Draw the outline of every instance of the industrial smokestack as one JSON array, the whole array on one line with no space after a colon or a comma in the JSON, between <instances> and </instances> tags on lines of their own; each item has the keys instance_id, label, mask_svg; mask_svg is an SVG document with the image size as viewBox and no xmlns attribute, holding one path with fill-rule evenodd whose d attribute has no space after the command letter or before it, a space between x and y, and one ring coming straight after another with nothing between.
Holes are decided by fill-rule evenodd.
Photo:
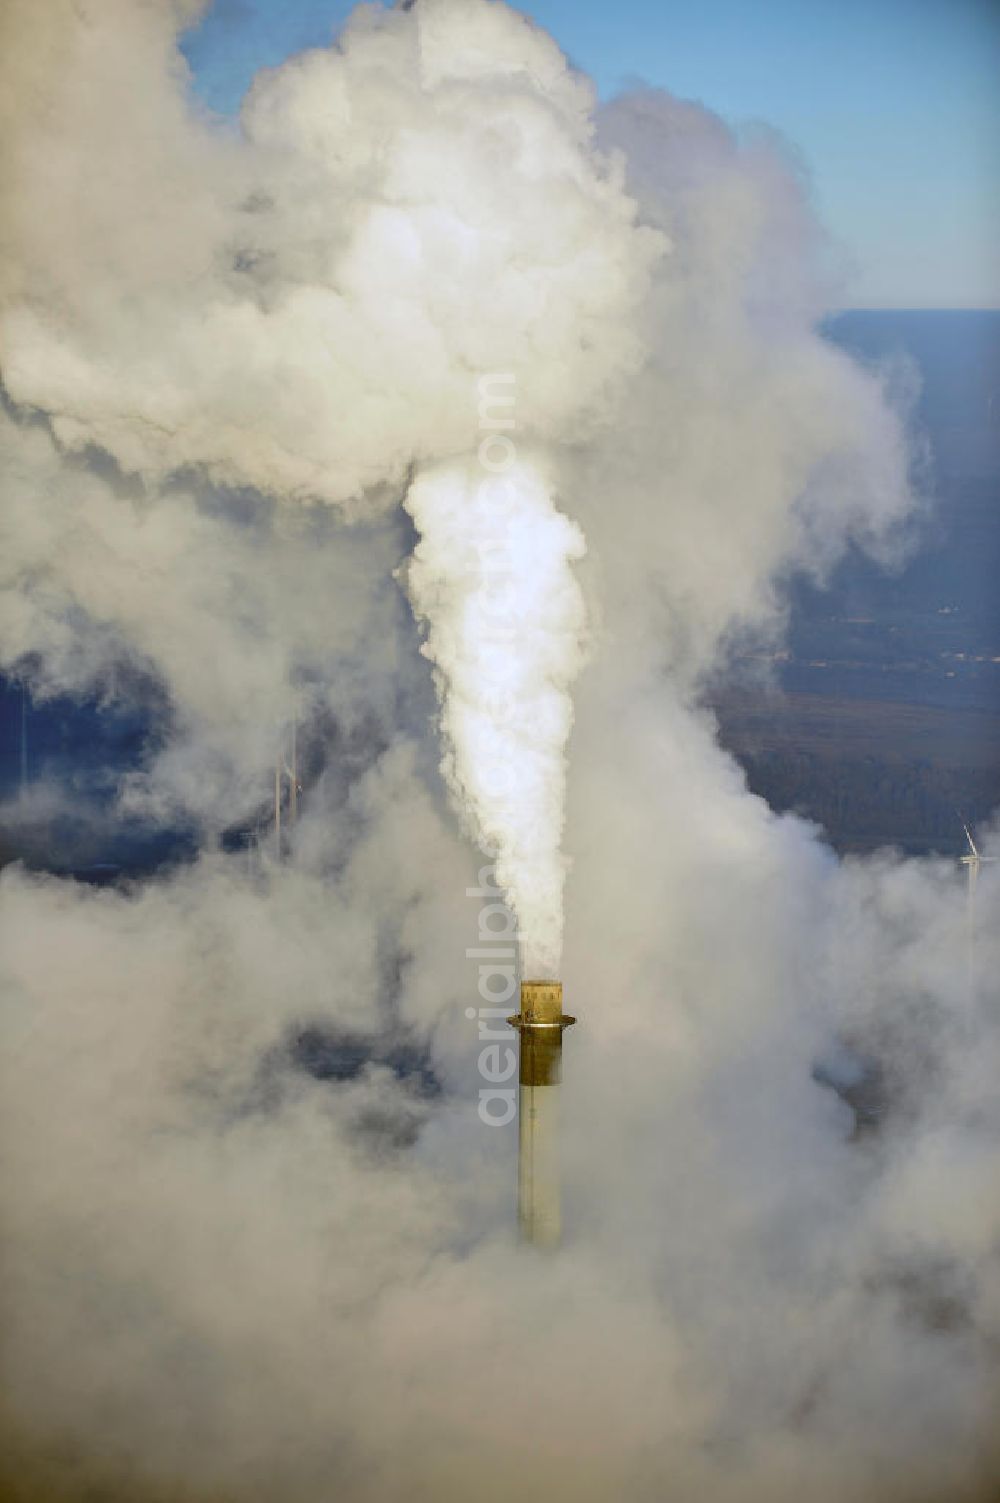
<instances>
[{"instance_id":1,"label":"industrial smokestack","mask_svg":"<svg viewBox=\"0 0 1000 1503\"><path fill-rule=\"evenodd\" d=\"M561 1229L559 1169L558 1108L563 1030L577 1020L562 1013L562 986L561 982L528 980L521 983L521 1011L507 1020L520 1033L518 1203L521 1238L537 1246L550 1248L559 1244Z\"/></svg>"}]
</instances>

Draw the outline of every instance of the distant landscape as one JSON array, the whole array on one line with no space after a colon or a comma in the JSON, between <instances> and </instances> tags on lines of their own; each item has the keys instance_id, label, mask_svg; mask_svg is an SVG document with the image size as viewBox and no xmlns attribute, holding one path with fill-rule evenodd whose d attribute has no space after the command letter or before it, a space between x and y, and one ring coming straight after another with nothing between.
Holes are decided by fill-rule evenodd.
<instances>
[{"instance_id":1,"label":"distant landscape","mask_svg":"<svg viewBox=\"0 0 1000 1503\"><path fill-rule=\"evenodd\" d=\"M790 630L779 650L744 653L711 696L724 742L742 762L751 787L778 810L793 809L820 823L840 851L864 851L891 843L913 854L960 851L965 843L957 810L972 824L986 819L1000 801L1000 312L848 312L830 323L829 336L868 364L909 361L921 385L913 417L918 442L927 450L918 481L930 504L905 568L889 574L855 551L842 562L824 590L802 580L790 581Z\"/></svg>"},{"instance_id":2,"label":"distant landscape","mask_svg":"<svg viewBox=\"0 0 1000 1503\"><path fill-rule=\"evenodd\" d=\"M829 337L870 365L902 361L920 385L912 419L919 447L926 449L918 483L929 504L906 565L890 574L855 551L843 561L823 590L800 578L787 582L791 624L781 648L747 648L710 693L724 743L744 765L750 786L777 810L794 810L819 823L837 850L860 852L891 844L911 853L957 853L964 847L959 812L971 825L985 820L1000 801L1000 312L849 312L830 322ZM67 808L33 822L24 809L0 829L0 861L23 857L30 863L104 882L120 871L142 871L184 856L189 847L183 830L172 836L100 821L123 774L140 765L169 723L169 709L146 684L143 710L59 701L29 706L23 737L21 685L0 677L0 798L13 800L25 779L67 790ZM65 812L74 801L87 812L82 819Z\"/></svg>"}]
</instances>

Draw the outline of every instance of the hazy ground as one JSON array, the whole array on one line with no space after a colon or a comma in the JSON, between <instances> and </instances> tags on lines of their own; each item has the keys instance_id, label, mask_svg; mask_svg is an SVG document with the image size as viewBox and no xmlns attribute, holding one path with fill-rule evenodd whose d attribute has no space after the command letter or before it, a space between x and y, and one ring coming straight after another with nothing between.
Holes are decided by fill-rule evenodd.
<instances>
[{"instance_id":1,"label":"hazy ground","mask_svg":"<svg viewBox=\"0 0 1000 1503\"><path fill-rule=\"evenodd\" d=\"M746 766L752 787L778 808L796 808L822 823L838 849L864 849L892 842L914 852L957 849L963 839L955 807L975 822L1000 803L1000 595L995 584L1000 556L1000 313L896 312L843 314L830 328L834 339L867 361L904 360L921 382L913 421L927 448L923 484L930 506L908 564L893 574L882 571L856 552L845 559L824 590L800 579L791 585L791 627L782 648L743 653L734 679L714 694L725 741ZM777 683L762 688L759 674L771 669Z\"/></svg>"}]
</instances>

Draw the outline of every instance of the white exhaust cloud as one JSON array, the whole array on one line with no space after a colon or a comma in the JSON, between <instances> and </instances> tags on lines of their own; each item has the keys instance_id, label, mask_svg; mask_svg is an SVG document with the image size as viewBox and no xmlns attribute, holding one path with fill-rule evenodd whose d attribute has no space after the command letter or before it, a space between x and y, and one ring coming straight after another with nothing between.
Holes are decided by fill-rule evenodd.
<instances>
[{"instance_id":1,"label":"white exhaust cloud","mask_svg":"<svg viewBox=\"0 0 1000 1503\"><path fill-rule=\"evenodd\" d=\"M636 224L636 205L623 191L621 159L595 150L591 84L571 70L550 38L504 7L433 0L409 12L359 8L335 47L303 54L258 78L244 105L238 140L187 111L178 61L166 45L172 5L137 6L118 0L109 6L54 5L66 37L32 5L14 3L9 20L11 266L0 322L6 387L14 401L47 412L59 441L71 449L97 443L127 471L152 482L195 465L215 482L356 509L374 488L400 486L412 462L476 449L475 377L492 369L515 374L525 423L545 435L577 436L585 417L605 416L613 388L643 354L634 319L664 237ZM54 117L36 76L63 61L70 84ZM121 129L122 117L144 122L141 139ZM87 123L82 136L64 128L71 117Z\"/></svg>"},{"instance_id":2,"label":"white exhaust cloud","mask_svg":"<svg viewBox=\"0 0 1000 1503\"><path fill-rule=\"evenodd\" d=\"M448 748L443 772L479 848L496 858L496 875L517 918L525 976L556 977L562 952L564 859L560 848L565 815L566 745L572 722L571 685L581 667L585 618L583 598L571 566L586 550L580 529L557 510L541 473L530 462L514 461L498 475L452 464L418 475L404 501L421 537L406 575L415 614L428 625L424 654L435 664L442 706L441 727Z\"/></svg>"}]
</instances>

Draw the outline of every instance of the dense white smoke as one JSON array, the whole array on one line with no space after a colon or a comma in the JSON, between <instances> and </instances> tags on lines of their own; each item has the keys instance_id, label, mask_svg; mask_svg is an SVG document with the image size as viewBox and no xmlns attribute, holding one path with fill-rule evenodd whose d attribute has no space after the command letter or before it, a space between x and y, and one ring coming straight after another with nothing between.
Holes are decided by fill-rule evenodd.
<instances>
[{"instance_id":1,"label":"dense white smoke","mask_svg":"<svg viewBox=\"0 0 1000 1503\"><path fill-rule=\"evenodd\" d=\"M512 462L499 474L476 474L471 466L450 465L420 475L407 493L406 506L422 535L406 577L416 613L429 624L424 652L437 667L443 705L441 726L449 747L444 771L481 849L496 857L496 875L518 919L525 975L556 977L562 950L564 864L560 847L565 813L566 743L573 717L568 689L581 665L585 606L570 565L586 548L579 528L557 510L540 472L532 464Z\"/></svg>"},{"instance_id":2,"label":"dense white smoke","mask_svg":"<svg viewBox=\"0 0 1000 1503\"><path fill-rule=\"evenodd\" d=\"M996 995L996 864L982 868L972 973L963 888L948 862L837 861L813 829L749 796L697 695L732 633L781 628L780 578L796 566L822 576L850 540L884 553L913 509L903 431L876 375L857 368L816 332L831 295L805 189L775 140L738 137L701 107L642 91L602 109L549 37L492 0L420 0L405 11L361 7L338 42L260 76L233 131L191 105L175 36L198 8L165 0L9 0L2 17L0 358L5 395L1 659L44 691L81 694L152 681L169 708L163 744L122 789L118 806L164 823L193 814L203 845L187 867L122 892L5 870L0 881L3 1486L13 1499L202 1499L440 1503L450 1499L750 1503L972 1503L991 1498L1000 1468L993 1423L1000 1333ZM549 1261L515 1244L512 1140L479 1122L473 912L479 841L494 848L539 968L557 964L564 873L567 1002L582 1021L567 1044L565 1247ZM223 854L216 836L266 800L277 722L296 716L323 754L284 863ZM479 377L514 377L517 461L502 486L481 489ZM491 635L493 613L515 632L503 652Z\"/></svg>"},{"instance_id":3,"label":"dense white smoke","mask_svg":"<svg viewBox=\"0 0 1000 1503\"><path fill-rule=\"evenodd\" d=\"M119 196L76 192L94 142L55 132L31 92L11 123L17 216L11 292L0 307L5 384L17 403L47 411L56 440L71 450L97 444L149 484L194 467L217 483L340 503L352 517L375 514L397 498L413 461L475 450L479 441L476 375L497 369L517 384L520 431L550 445L611 421L616 390L643 354L634 319L667 238L637 223L619 158L595 150L591 85L569 68L550 38L504 8L432 1L413 14L358 12L335 48L310 53L260 77L245 103L239 144L195 127L169 78L111 75L99 37L114 21L143 33L139 61L167 45L168 5L146 20L129 4L68 29L70 49L109 81L112 98L85 104L105 157L127 174L132 234L140 243L118 247ZM516 692L536 686L503 746L517 800L487 796L472 722L449 696L488 685L471 634L458 645L467 667L460 686L446 644L462 636L463 580L446 578L449 562L463 569L461 540L442 537L434 509L415 501L410 514L430 528L414 578L445 695L443 726L454 751L450 781L480 838L498 842L502 876L530 938L529 961L549 972L558 962L561 925L563 758L580 615L571 582L548 581L548 599L530 605L529 576L557 537L569 557L575 531L540 507L537 539L522 508L509 565L522 577ZM217 692L204 668L167 674L185 709L199 689L198 715L217 719L215 764L185 777L188 805L203 816L213 797L234 817L246 772L231 765L235 700L252 779L273 750L260 729L309 710L308 697L281 684L301 662L280 664L241 644L255 676L237 668ZM139 179L135 143L109 128L116 92L133 111L151 82L162 118L157 155L174 146L167 181L178 195L167 225L160 178ZM35 164L44 144L46 168L72 180L73 256L53 234L50 214L31 218ZM184 508L173 500L170 538L153 538L158 568L182 567ZM27 7L15 39L29 62L52 37ZM91 569L74 590L85 610L98 586ZM199 628L187 601L171 642ZM451 522L476 528L460 507ZM504 530L498 506L491 536Z\"/></svg>"},{"instance_id":4,"label":"dense white smoke","mask_svg":"<svg viewBox=\"0 0 1000 1503\"><path fill-rule=\"evenodd\" d=\"M13 400L49 412L56 435L68 448L99 444L127 471L153 480L193 465L216 481L357 507L373 487L401 485L412 461L476 449L475 378L488 370L514 374L524 428L576 437L585 416L605 413L616 382L635 365L642 351L634 319L664 237L635 224L635 203L623 192L621 160L595 152L591 86L569 68L552 40L504 7L435 0L408 14L360 7L333 48L304 54L260 76L245 102L238 142L188 113L169 33L173 5L113 4L72 6L9 6L8 104L12 259L0 321L6 387ZM54 116L38 74L60 65L60 107ZM143 137L121 129L122 114L143 121ZM64 129L73 117L87 124L83 133Z\"/></svg>"}]
</instances>

